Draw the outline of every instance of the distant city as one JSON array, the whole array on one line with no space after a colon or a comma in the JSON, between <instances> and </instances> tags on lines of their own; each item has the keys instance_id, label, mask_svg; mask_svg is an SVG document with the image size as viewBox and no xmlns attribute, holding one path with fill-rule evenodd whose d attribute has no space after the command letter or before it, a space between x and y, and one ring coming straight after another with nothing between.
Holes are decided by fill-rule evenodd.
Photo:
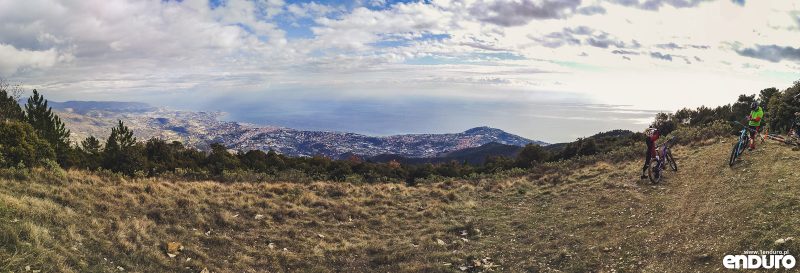
<instances>
[{"instance_id":1,"label":"distant city","mask_svg":"<svg viewBox=\"0 0 800 273\"><path fill-rule=\"evenodd\" d=\"M200 149L205 149L212 143L221 143L232 150L243 151L254 150L273 151L290 156L311 156L320 155L332 158L341 158L354 155L366 157L389 154L417 158L434 157L448 152L477 147L491 143L520 146L530 144L548 145L541 141L532 140L489 127L478 127L457 133L437 134L413 134L386 136L373 136L344 132L308 131L272 126L264 126L220 120L221 112L208 112L180 111L133 102L71 102L51 102L51 106L55 109L72 132L73 141L78 141L91 135L100 138L105 138L119 119L135 131L135 136L142 140L155 137L170 141L180 141L186 145Z\"/></svg>"}]
</instances>

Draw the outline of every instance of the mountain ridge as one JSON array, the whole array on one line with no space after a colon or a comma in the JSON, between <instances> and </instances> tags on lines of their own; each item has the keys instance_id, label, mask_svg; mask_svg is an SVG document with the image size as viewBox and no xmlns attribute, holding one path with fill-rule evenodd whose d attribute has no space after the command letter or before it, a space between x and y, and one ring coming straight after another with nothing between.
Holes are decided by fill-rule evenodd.
<instances>
[{"instance_id":1,"label":"mountain ridge","mask_svg":"<svg viewBox=\"0 0 800 273\"><path fill-rule=\"evenodd\" d=\"M70 101L49 103L58 113L73 133L73 140L79 141L90 135L102 138L106 136L117 120L122 120L125 124L133 129L139 139L159 138L171 141L177 141L202 150L207 149L211 143L221 143L230 149L242 151L255 150L267 151L272 150L290 156L315 156L320 155L337 159L354 155L368 157L384 154L393 154L411 158L424 158L435 157L440 154L476 147L493 142L507 145L524 146L530 143L547 146L547 143L529 139L487 126L474 127L458 133L439 133L404 134L385 136L371 136L357 133L336 131L313 131L274 126L264 126L221 120L222 112L181 111L151 106L145 103L104 101L94 102Z\"/></svg>"}]
</instances>

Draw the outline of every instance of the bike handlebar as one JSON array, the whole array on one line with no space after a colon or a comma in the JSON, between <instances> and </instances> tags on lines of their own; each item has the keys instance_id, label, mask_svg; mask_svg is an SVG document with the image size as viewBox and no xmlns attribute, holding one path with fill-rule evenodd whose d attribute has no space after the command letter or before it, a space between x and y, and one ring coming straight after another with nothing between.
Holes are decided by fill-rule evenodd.
<instances>
[{"instance_id":1,"label":"bike handlebar","mask_svg":"<svg viewBox=\"0 0 800 273\"><path fill-rule=\"evenodd\" d=\"M676 136L674 136L670 138L666 141L660 145L658 145L658 147L667 146L671 144L676 138Z\"/></svg>"},{"instance_id":2,"label":"bike handlebar","mask_svg":"<svg viewBox=\"0 0 800 273\"><path fill-rule=\"evenodd\" d=\"M738 121L734 121L732 122L741 126L750 131L757 131L754 129L750 129L748 125L745 125L741 123Z\"/></svg>"}]
</instances>

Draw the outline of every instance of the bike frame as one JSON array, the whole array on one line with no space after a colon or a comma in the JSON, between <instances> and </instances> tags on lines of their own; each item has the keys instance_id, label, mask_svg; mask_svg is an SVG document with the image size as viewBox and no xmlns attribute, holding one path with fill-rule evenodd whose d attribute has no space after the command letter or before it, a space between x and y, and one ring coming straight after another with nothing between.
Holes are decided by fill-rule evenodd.
<instances>
[{"instance_id":1,"label":"bike frame","mask_svg":"<svg viewBox=\"0 0 800 273\"><path fill-rule=\"evenodd\" d=\"M667 157L670 145L675 139L677 137L673 137L668 140L660 145L656 147L656 154L654 159L656 163L656 167L654 170L659 181L660 180L664 170L666 169Z\"/></svg>"},{"instance_id":2,"label":"bike frame","mask_svg":"<svg viewBox=\"0 0 800 273\"><path fill-rule=\"evenodd\" d=\"M673 142L676 137L672 137L664 143L660 145L659 144L660 151L661 149L660 155L661 159L667 158L666 157L666 155L670 145L672 141Z\"/></svg>"},{"instance_id":3,"label":"bike frame","mask_svg":"<svg viewBox=\"0 0 800 273\"><path fill-rule=\"evenodd\" d=\"M734 147L733 151L731 152L731 156L729 160L729 166L733 166L735 162L740 156L744 151L746 146L749 145L750 137L749 132L756 130L751 129L747 126L737 121L733 122L743 127L740 134L738 141ZM762 140L763 142L763 137Z\"/></svg>"},{"instance_id":4,"label":"bike frame","mask_svg":"<svg viewBox=\"0 0 800 273\"><path fill-rule=\"evenodd\" d=\"M748 132L752 130L747 126L737 121L736 124L742 125L743 129L739 132L741 132L739 139L739 144L738 142L739 147L737 149L737 156L742 154L741 153L744 151L744 147L749 144L750 137Z\"/></svg>"}]
</instances>

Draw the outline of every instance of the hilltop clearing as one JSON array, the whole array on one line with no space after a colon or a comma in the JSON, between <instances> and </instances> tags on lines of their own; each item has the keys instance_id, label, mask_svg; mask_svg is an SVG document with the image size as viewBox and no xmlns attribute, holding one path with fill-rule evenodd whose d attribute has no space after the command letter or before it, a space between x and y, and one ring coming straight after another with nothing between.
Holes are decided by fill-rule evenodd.
<instances>
[{"instance_id":1,"label":"hilltop clearing","mask_svg":"<svg viewBox=\"0 0 800 273\"><path fill-rule=\"evenodd\" d=\"M199 272L205 268L212 272L484 272L559 272L615 271L678 272L711 271L722 268L722 256L750 250L785 250L800 254L800 244L794 238L800 238L800 220L795 215L800 209L800 153L780 144L762 145L731 169L726 162L732 139L705 146L674 148L680 171L667 173L663 184L653 185L638 178L639 160L614 165L600 162L559 173L521 174L460 180L424 181L415 187L396 184L353 184L338 182L288 183L234 183L169 181L164 179L129 180L115 175L78 172L3 170L0 191L0 271L83 272ZM179 243L182 248L173 259L167 255L169 242Z\"/></svg>"}]
</instances>

